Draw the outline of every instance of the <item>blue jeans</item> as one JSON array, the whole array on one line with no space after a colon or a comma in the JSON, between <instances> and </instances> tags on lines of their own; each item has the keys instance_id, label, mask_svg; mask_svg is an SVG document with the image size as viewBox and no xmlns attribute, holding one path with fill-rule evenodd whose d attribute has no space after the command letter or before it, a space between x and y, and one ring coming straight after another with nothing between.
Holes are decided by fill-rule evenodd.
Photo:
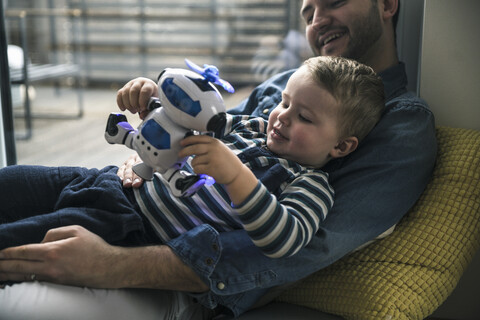
<instances>
[{"instance_id":1,"label":"blue jeans","mask_svg":"<svg viewBox=\"0 0 480 320\"><path fill-rule=\"evenodd\" d=\"M80 225L101 237L110 244L129 246L151 244L159 242L153 230L139 212L132 190L123 188L120 180L116 175L117 168L113 166L104 168L100 170L74 167L12 166L0 169L0 249L24 244L41 242L49 229L70 225Z\"/></svg>"}]
</instances>

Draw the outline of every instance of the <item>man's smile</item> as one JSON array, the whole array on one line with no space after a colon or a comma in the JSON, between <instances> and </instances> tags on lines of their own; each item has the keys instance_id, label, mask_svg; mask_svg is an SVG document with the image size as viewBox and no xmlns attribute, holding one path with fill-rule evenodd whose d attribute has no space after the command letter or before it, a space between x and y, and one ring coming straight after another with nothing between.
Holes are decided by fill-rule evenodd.
<instances>
[{"instance_id":1,"label":"man's smile","mask_svg":"<svg viewBox=\"0 0 480 320\"><path fill-rule=\"evenodd\" d=\"M329 50L327 49L329 49L336 44L339 40L343 39L347 32L343 30L335 30L337 31L333 31L327 32L320 36L318 41L319 49Z\"/></svg>"},{"instance_id":2,"label":"man's smile","mask_svg":"<svg viewBox=\"0 0 480 320\"><path fill-rule=\"evenodd\" d=\"M324 39L322 45L326 45L327 44L331 41L342 36L344 34L342 33L335 33L330 35Z\"/></svg>"}]
</instances>

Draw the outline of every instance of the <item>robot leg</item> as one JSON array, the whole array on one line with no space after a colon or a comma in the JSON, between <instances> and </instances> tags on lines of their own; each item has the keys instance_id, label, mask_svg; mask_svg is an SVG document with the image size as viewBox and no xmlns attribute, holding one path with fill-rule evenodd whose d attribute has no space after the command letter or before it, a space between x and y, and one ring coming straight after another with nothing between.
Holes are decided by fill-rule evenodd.
<instances>
[{"instance_id":1,"label":"robot leg","mask_svg":"<svg viewBox=\"0 0 480 320\"><path fill-rule=\"evenodd\" d=\"M199 189L205 185L209 186L214 184L215 182L213 178L207 175L202 174L200 175L192 174L186 171L174 167L167 170L163 175L169 183L170 188L174 196L179 197L187 197L191 196L196 193Z\"/></svg>"}]
</instances>

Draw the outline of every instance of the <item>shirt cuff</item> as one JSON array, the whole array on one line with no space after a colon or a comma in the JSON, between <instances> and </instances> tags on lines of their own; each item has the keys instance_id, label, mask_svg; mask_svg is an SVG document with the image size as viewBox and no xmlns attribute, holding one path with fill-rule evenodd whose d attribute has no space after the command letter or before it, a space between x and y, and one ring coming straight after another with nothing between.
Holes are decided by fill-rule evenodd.
<instances>
[{"instance_id":1,"label":"shirt cuff","mask_svg":"<svg viewBox=\"0 0 480 320\"><path fill-rule=\"evenodd\" d=\"M235 206L232 202L232 208L234 208L238 214L242 215L248 212L258 205L258 202L266 196L269 198L270 194L266 187L259 181L254 189L246 199L242 202L236 205Z\"/></svg>"}]
</instances>

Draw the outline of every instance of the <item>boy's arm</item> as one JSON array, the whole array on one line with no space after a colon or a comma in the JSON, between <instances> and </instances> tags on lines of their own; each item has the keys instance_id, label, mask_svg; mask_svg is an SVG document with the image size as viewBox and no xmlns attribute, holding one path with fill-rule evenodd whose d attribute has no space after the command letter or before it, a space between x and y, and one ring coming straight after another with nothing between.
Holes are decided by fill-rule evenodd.
<instances>
[{"instance_id":1,"label":"boy's arm","mask_svg":"<svg viewBox=\"0 0 480 320\"><path fill-rule=\"evenodd\" d=\"M328 183L326 174L320 171L315 171L303 174L292 182L283 192L278 199L270 194L266 187L261 184L249 168L220 140L207 136L191 136L180 142L184 147L179 156L183 157L196 155L190 163L197 174L206 174L212 176L216 181L224 186L239 217L252 240L266 255L272 258L278 258L292 255L308 244L333 205L333 192Z\"/></svg>"},{"instance_id":2,"label":"boy's arm","mask_svg":"<svg viewBox=\"0 0 480 320\"><path fill-rule=\"evenodd\" d=\"M325 219L333 204L333 191L328 183L326 174L317 170L301 175L288 185L278 197L272 195L264 185L259 183L253 193L241 204L235 208L245 229L256 246L260 248L264 254L270 258L290 257L299 251L310 242L319 229L320 225Z\"/></svg>"}]
</instances>

